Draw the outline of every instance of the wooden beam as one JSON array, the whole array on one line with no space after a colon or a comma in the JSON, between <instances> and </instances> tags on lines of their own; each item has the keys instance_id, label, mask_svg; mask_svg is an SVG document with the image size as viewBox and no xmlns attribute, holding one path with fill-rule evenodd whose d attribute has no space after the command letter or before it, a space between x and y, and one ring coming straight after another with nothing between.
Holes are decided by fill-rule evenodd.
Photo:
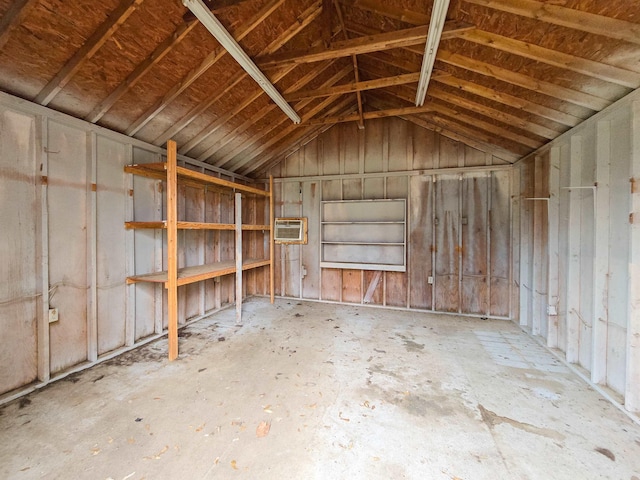
<instances>
[{"instance_id":1,"label":"wooden beam","mask_svg":"<svg viewBox=\"0 0 640 480\"><path fill-rule=\"evenodd\" d=\"M323 44L325 48L329 48L331 44L332 32L332 13L333 7L332 0L323 0L322 9L322 34Z\"/></svg>"},{"instance_id":2,"label":"wooden beam","mask_svg":"<svg viewBox=\"0 0 640 480\"><path fill-rule=\"evenodd\" d=\"M132 136L152 120L170 104L175 99L188 88L222 57L227 54L226 50L221 47L216 49L211 53L196 67L190 71L178 82L160 99L149 108L128 127L124 134ZM254 29L279 6L283 3L284 0L272 0L252 17L235 30L233 33L234 38L239 41Z\"/></svg>"},{"instance_id":3,"label":"wooden beam","mask_svg":"<svg viewBox=\"0 0 640 480\"><path fill-rule=\"evenodd\" d=\"M563 125L576 126L583 120L573 116L550 108L539 105L524 99L499 92L490 88L475 84L466 80L461 80L445 72L439 72L436 74L432 75L432 79L443 84L448 85L458 90L461 90L476 96L488 99L500 104L541 117L540 122L534 121L535 123L544 124L544 119L553 120L553 125L548 122L545 126L555 132L555 137L568 129ZM369 59L363 59L364 69L368 74L375 76L383 76L387 73L384 68L381 68L373 62Z\"/></svg>"},{"instance_id":4,"label":"wooden beam","mask_svg":"<svg viewBox=\"0 0 640 480\"><path fill-rule=\"evenodd\" d=\"M361 54L384 50L421 44L426 41L429 26L420 26L402 30L366 36L334 43L329 49L321 48L300 50L256 58L257 63L260 68L270 68L290 64L300 64ZM457 23L447 22L441 39L453 38L464 32L476 27L468 25L461 25Z\"/></svg>"},{"instance_id":5,"label":"wooden beam","mask_svg":"<svg viewBox=\"0 0 640 480\"><path fill-rule=\"evenodd\" d=\"M263 155L262 155L267 149L260 148L258 152L253 154L251 157L243 160L241 171L250 172L255 172L271 161L280 152L286 151L292 144L304 141L301 139L312 139L313 135L322 130L323 127L310 127L309 130L297 128L297 125L290 125L287 129L288 131L277 141L286 140L279 148L277 147ZM333 115L347 108L355 110L355 106L347 100L343 100L329 109L327 115ZM273 142L274 144L279 142Z\"/></svg>"},{"instance_id":6,"label":"wooden beam","mask_svg":"<svg viewBox=\"0 0 640 480\"><path fill-rule=\"evenodd\" d=\"M411 73L396 76L358 82L318 89L306 90L298 90L283 96L288 101L292 101L306 99L317 98L341 94L354 93L358 91L363 91L404 84L415 83L419 80L420 73Z\"/></svg>"},{"instance_id":7,"label":"wooden beam","mask_svg":"<svg viewBox=\"0 0 640 480\"><path fill-rule=\"evenodd\" d=\"M482 129L497 136L511 141L520 145L526 146L532 149L537 149L543 145L544 141L527 136L513 131L508 128L510 124L505 127L489 122L478 117L469 115L463 111L458 111L458 109L451 108L446 105L430 101L429 104L432 112L456 119L473 127ZM393 91L392 94L403 101L412 102L412 92L405 92Z\"/></svg>"},{"instance_id":8,"label":"wooden beam","mask_svg":"<svg viewBox=\"0 0 640 480\"><path fill-rule=\"evenodd\" d=\"M640 44L640 24L629 22L548 3L544 3L532 0L465 0L466 2L517 15L577 30L633 43Z\"/></svg>"},{"instance_id":9,"label":"wooden beam","mask_svg":"<svg viewBox=\"0 0 640 480\"><path fill-rule=\"evenodd\" d=\"M457 141L476 149L490 154L508 162L513 163L521 157L515 153L484 141L476 139L472 136L466 136L454 131L449 130L442 126L438 125L436 121L426 119L414 115L400 117L406 120L428 130L433 131L453 140Z\"/></svg>"},{"instance_id":10,"label":"wooden beam","mask_svg":"<svg viewBox=\"0 0 640 480\"><path fill-rule=\"evenodd\" d=\"M359 118L357 122L359 130L364 128L363 106L362 96L360 91L356 91L356 99L357 101ZM345 40L349 40L349 35L346 29L340 5L337 0L335 0L335 6L338 16L341 29L344 36ZM354 72L354 77L355 83L358 83L360 78L357 57L354 53L351 56Z\"/></svg>"},{"instance_id":11,"label":"wooden beam","mask_svg":"<svg viewBox=\"0 0 640 480\"><path fill-rule=\"evenodd\" d=\"M178 270L177 217L178 213L177 208L177 198L178 194L177 179L177 144L171 139L167 144L167 177L166 181L167 197L166 217L167 219L167 281L166 285L168 298L168 339L169 361L175 360L178 356L178 297L177 292L178 286L177 282Z\"/></svg>"},{"instance_id":12,"label":"wooden beam","mask_svg":"<svg viewBox=\"0 0 640 480\"><path fill-rule=\"evenodd\" d=\"M152 54L136 67L118 87L106 98L95 107L85 118L86 121L94 123L101 119L106 113L127 91L135 85L161 60L175 47L180 43L197 24L197 21L190 24L180 24L172 34L156 47Z\"/></svg>"},{"instance_id":13,"label":"wooden beam","mask_svg":"<svg viewBox=\"0 0 640 480\"><path fill-rule=\"evenodd\" d=\"M524 98L512 96L472 82L452 76L441 76L433 79L436 81L478 96L489 99L520 110L539 116L568 127L574 127L581 123L583 119L530 101Z\"/></svg>"},{"instance_id":14,"label":"wooden beam","mask_svg":"<svg viewBox=\"0 0 640 480\"><path fill-rule=\"evenodd\" d=\"M258 156L282 140L287 139L287 143L295 138L291 136L299 126L291 124L274 135L270 136L268 142L259 141L255 142L242 152L240 161L233 159L234 166L232 167L234 171L246 171L246 165L252 162ZM305 113L302 120L309 118L330 106L340 97L328 97ZM351 103L349 100L343 101L332 107L332 110L339 110L345 107ZM239 153L236 158L240 156Z\"/></svg>"},{"instance_id":15,"label":"wooden beam","mask_svg":"<svg viewBox=\"0 0 640 480\"><path fill-rule=\"evenodd\" d=\"M14 30L19 27L22 22L29 14L38 2L38 0L15 0L10 3L10 7L5 13L0 20L0 51L4 47Z\"/></svg>"},{"instance_id":16,"label":"wooden beam","mask_svg":"<svg viewBox=\"0 0 640 480\"><path fill-rule=\"evenodd\" d=\"M557 85L553 83L538 79L468 57L445 50L439 50L438 55L438 60L458 67L478 73L540 93L580 106L596 111L600 111L610 105L612 102L606 99Z\"/></svg>"},{"instance_id":17,"label":"wooden beam","mask_svg":"<svg viewBox=\"0 0 640 480\"><path fill-rule=\"evenodd\" d=\"M238 104L228 111L219 115L217 119L210 123L194 136L180 149L180 153L186 154L202 142L216 133L220 128L226 124L228 120L250 105L264 94L264 90L257 88L252 95L247 95L244 101ZM296 68L295 66L288 66L274 73L269 78L274 85ZM319 74L330 66L330 62L326 62L312 71ZM293 88L306 84L307 74L292 85ZM318 39L317 43L321 42Z\"/></svg>"},{"instance_id":18,"label":"wooden beam","mask_svg":"<svg viewBox=\"0 0 640 480\"><path fill-rule=\"evenodd\" d=\"M233 169L234 165L229 165L228 163L239 154L245 151L250 146L245 142L240 141L236 147L222 157L215 160L214 165L227 169ZM350 72L351 67L346 67L341 70L325 81L325 84L331 84L339 81ZM276 129L281 125L284 118L279 122L274 124L272 129L262 132L262 137L260 138L252 138L254 144L259 143L262 138L272 138L271 131ZM299 111L311 104L312 100L305 100L299 102L294 105L295 111ZM201 156L205 159L213 154L213 152L208 151ZM319 105L328 106L331 102L327 103L320 103ZM308 118L310 114L309 113L305 113L304 117ZM316 112L322 110L314 110L319 107L317 106L312 109ZM336 97L328 97L334 99ZM295 132L295 129L290 130Z\"/></svg>"},{"instance_id":19,"label":"wooden beam","mask_svg":"<svg viewBox=\"0 0 640 480\"><path fill-rule=\"evenodd\" d=\"M521 117L504 112L473 101L461 96L457 96L440 88L436 87L429 90L429 95L432 97L462 108L499 121L550 140L556 138L560 133L544 126L527 120Z\"/></svg>"},{"instance_id":20,"label":"wooden beam","mask_svg":"<svg viewBox=\"0 0 640 480\"><path fill-rule=\"evenodd\" d=\"M223 148L232 141L241 141L241 135L247 130L253 126L277 107L273 102L270 102L259 111L248 118L240 125L230 131L225 131L223 135L214 141L215 142L202 153L199 158L206 159L215 155L216 152ZM293 88L306 84L317 78L327 68L332 64L327 61L319 65L293 84Z\"/></svg>"},{"instance_id":21,"label":"wooden beam","mask_svg":"<svg viewBox=\"0 0 640 480\"><path fill-rule=\"evenodd\" d=\"M543 63L582 74L587 76L633 89L640 87L640 73L635 72L568 54L559 51L546 48L530 43L502 36L489 32L478 30L474 30L460 33L460 38L471 42L476 43Z\"/></svg>"},{"instance_id":22,"label":"wooden beam","mask_svg":"<svg viewBox=\"0 0 640 480\"><path fill-rule=\"evenodd\" d=\"M108 18L85 42L81 48L77 50L71 58L59 72L55 76L38 94L33 101L46 107L53 99L69 82L86 61L90 59L115 33L126 21L133 12L139 7L143 0L124 0L115 11L110 14Z\"/></svg>"},{"instance_id":23,"label":"wooden beam","mask_svg":"<svg viewBox=\"0 0 640 480\"><path fill-rule=\"evenodd\" d=\"M411 115L414 114L430 112L434 110L432 106L428 105L420 107L405 107L365 112L363 117L367 120L395 116ZM358 115L344 115L346 116L327 117L315 120L311 119L300 124L299 126L324 125L342 123L358 120Z\"/></svg>"}]
</instances>

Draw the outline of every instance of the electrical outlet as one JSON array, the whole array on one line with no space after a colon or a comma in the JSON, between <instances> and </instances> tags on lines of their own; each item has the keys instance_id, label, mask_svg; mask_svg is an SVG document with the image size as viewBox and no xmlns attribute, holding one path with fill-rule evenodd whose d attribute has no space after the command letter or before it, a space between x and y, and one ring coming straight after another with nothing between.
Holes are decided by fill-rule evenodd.
<instances>
[{"instance_id":1,"label":"electrical outlet","mask_svg":"<svg viewBox=\"0 0 640 480\"><path fill-rule=\"evenodd\" d=\"M433 276L429 276L428 279L428 284L432 284L434 283L434 279Z\"/></svg>"},{"instance_id":2,"label":"electrical outlet","mask_svg":"<svg viewBox=\"0 0 640 480\"><path fill-rule=\"evenodd\" d=\"M57 308L53 308L49 309L49 323L54 323L58 321L59 319L59 313Z\"/></svg>"}]
</instances>

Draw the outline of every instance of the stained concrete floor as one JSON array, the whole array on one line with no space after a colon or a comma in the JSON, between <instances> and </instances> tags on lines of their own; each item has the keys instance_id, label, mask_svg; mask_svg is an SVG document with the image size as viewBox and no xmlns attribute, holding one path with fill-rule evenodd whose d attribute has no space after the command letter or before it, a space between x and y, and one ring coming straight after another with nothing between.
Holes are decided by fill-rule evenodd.
<instances>
[{"instance_id":1,"label":"stained concrete floor","mask_svg":"<svg viewBox=\"0 0 640 480\"><path fill-rule=\"evenodd\" d=\"M0 478L7 479L358 479L444 479L448 480L513 479L640 479L640 427L596 393L541 346L509 322L280 300L273 307L261 298L246 302L243 327L235 327L232 308L181 330L179 361L168 363L166 338L55 383L0 409Z\"/></svg>"}]
</instances>

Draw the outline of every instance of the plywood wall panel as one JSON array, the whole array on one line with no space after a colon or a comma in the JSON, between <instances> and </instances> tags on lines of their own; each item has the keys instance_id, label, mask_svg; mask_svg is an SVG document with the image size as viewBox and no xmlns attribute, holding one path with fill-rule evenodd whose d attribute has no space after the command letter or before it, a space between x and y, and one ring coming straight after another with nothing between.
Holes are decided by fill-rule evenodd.
<instances>
[{"instance_id":1,"label":"plywood wall panel","mask_svg":"<svg viewBox=\"0 0 640 480\"><path fill-rule=\"evenodd\" d=\"M285 282L284 291L284 295L295 297L299 297L301 280L300 276L301 268L301 245L282 245L282 261L284 265L284 278ZM302 188L300 182L286 182L283 186L284 203L282 212L284 217L297 217L301 215L302 207Z\"/></svg>"},{"instance_id":2,"label":"plywood wall panel","mask_svg":"<svg viewBox=\"0 0 640 480\"><path fill-rule=\"evenodd\" d=\"M388 171L406 171L411 169L412 161L408 154L411 150L412 144L410 134L410 123L404 120L392 117L388 123L388 148L389 154L388 167Z\"/></svg>"},{"instance_id":3,"label":"plywood wall panel","mask_svg":"<svg viewBox=\"0 0 640 480\"><path fill-rule=\"evenodd\" d=\"M414 124L411 125L412 142L413 146L412 150L413 156L411 169L416 170L437 168L437 156L438 148L437 144L439 136L435 132L421 128Z\"/></svg>"},{"instance_id":4,"label":"plywood wall panel","mask_svg":"<svg viewBox=\"0 0 640 480\"><path fill-rule=\"evenodd\" d=\"M377 271L363 271L364 278L363 289L363 303L375 305L383 305L383 272Z\"/></svg>"},{"instance_id":5,"label":"plywood wall panel","mask_svg":"<svg viewBox=\"0 0 640 480\"><path fill-rule=\"evenodd\" d=\"M338 269L323 268L321 280L322 285L321 300L337 301L341 301L342 283L342 271Z\"/></svg>"},{"instance_id":6,"label":"plywood wall panel","mask_svg":"<svg viewBox=\"0 0 640 480\"><path fill-rule=\"evenodd\" d=\"M459 166L459 158L460 154L459 149L464 147L457 142L441 136L439 139L439 156L438 160L439 162L437 168L453 168Z\"/></svg>"},{"instance_id":7,"label":"plywood wall panel","mask_svg":"<svg viewBox=\"0 0 640 480\"><path fill-rule=\"evenodd\" d=\"M484 173L466 176L462 181L462 200L463 204L461 229L462 237L462 247L461 251L462 259L462 289L461 296L462 302L461 309L462 313L479 314L487 314L489 309L488 261L487 257L488 251L488 208L489 203L488 188L488 176Z\"/></svg>"},{"instance_id":8,"label":"plywood wall panel","mask_svg":"<svg viewBox=\"0 0 640 480\"><path fill-rule=\"evenodd\" d=\"M302 174L305 176L313 176L321 174L319 167L318 156L319 141L316 138L305 145L302 150L303 155L302 158L303 165L302 168Z\"/></svg>"},{"instance_id":9,"label":"plywood wall panel","mask_svg":"<svg viewBox=\"0 0 640 480\"><path fill-rule=\"evenodd\" d=\"M125 304L122 300L125 296L125 282L126 276L125 265L126 253L125 230L122 222L128 196L123 168L127 160L125 146L121 143L97 136L97 169L96 208L97 216L96 261L98 340L98 354L105 353L125 345ZM115 257L120 261L114 261Z\"/></svg>"},{"instance_id":10,"label":"plywood wall panel","mask_svg":"<svg viewBox=\"0 0 640 480\"><path fill-rule=\"evenodd\" d=\"M407 273L403 272L385 272L386 281L385 296L385 304L389 306L402 307L407 307Z\"/></svg>"},{"instance_id":11,"label":"plywood wall panel","mask_svg":"<svg viewBox=\"0 0 640 480\"><path fill-rule=\"evenodd\" d=\"M490 291L490 300L489 315L509 317L509 277L510 263L509 252L511 251L510 238L510 172L492 172L490 180L491 192L491 205L489 221L490 242L489 261L489 275L491 280Z\"/></svg>"},{"instance_id":12,"label":"plywood wall panel","mask_svg":"<svg viewBox=\"0 0 640 480\"><path fill-rule=\"evenodd\" d=\"M315 299L319 298L320 292L320 261L319 257L320 245L320 214L321 186L320 182L303 182L303 208L302 215L307 218L308 238L308 244L302 247L302 264L306 272L302 280L302 298L308 298Z\"/></svg>"},{"instance_id":13,"label":"plywood wall panel","mask_svg":"<svg viewBox=\"0 0 640 480\"><path fill-rule=\"evenodd\" d=\"M220 261L220 231L217 230L205 231L204 258L205 263L212 263ZM220 223L220 194L215 191L208 190L205 194L205 222L216 223ZM205 310L212 310L220 307L220 301L219 282L215 279L205 280Z\"/></svg>"},{"instance_id":14,"label":"plywood wall panel","mask_svg":"<svg viewBox=\"0 0 640 480\"><path fill-rule=\"evenodd\" d=\"M340 130L336 128L333 128L324 133L321 140L321 149L322 155L318 157L321 164L322 175L333 175L340 174Z\"/></svg>"},{"instance_id":15,"label":"plywood wall panel","mask_svg":"<svg viewBox=\"0 0 640 480\"><path fill-rule=\"evenodd\" d=\"M432 190L433 182L431 176L411 176L409 223L409 232L408 237L410 257L411 261L408 268L411 288L410 295L410 308L432 309L432 286L429 282L429 277L433 276L432 256L433 238L433 201Z\"/></svg>"},{"instance_id":16,"label":"plywood wall panel","mask_svg":"<svg viewBox=\"0 0 640 480\"><path fill-rule=\"evenodd\" d=\"M391 199L409 198L409 177L405 176L393 176L391 177L386 177L386 198Z\"/></svg>"},{"instance_id":17,"label":"plywood wall panel","mask_svg":"<svg viewBox=\"0 0 640 480\"><path fill-rule=\"evenodd\" d=\"M357 129L356 125L354 122L344 125L344 128L340 130L340 147L341 173L348 174L352 174L359 173L360 169L360 137L364 134L363 131Z\"/></svg>"},{"instance_id":18,"label":"plywood wall panel","mask_svg":"<svg viewBox=\"0 0 640 480\"><path fill-rule=\"evenodd\" d=\"M39 207L38 203L35 157L35 119L31 116L7 110L0 110L0 183L0 222L3 232L0 236L0 291L0 336L4 345L0 350L0 395L6 392L35 380L37 375L37 352L36 335L38 308L40 304L37 268L38 244L36 237Z\"/></svg>"},{"instance_id":19,"label":"plywood wall panel","mask_svg":"<svg viewBox=\"0 0 640 480\"><path fill-rule=\"evenodd\" d=\"M362 297L362 270L343 269L342 272L342 301L352 303L361 303Z\"/></svg>"},{"instance_id":20,"label":"plywood wall panel","mask_svg":"<svg viewBox=\"0 0 640 480\"><path fill-rule=\"evenodd\" d=\"M375 177L373 178L367 178L363 179L363 187L364 185L363 198L366 199L385 199L385 179L380 177Z\"/></svg>"},{"instance_id":21,"label":"plywood wall panel","mask_svg":"<svg viewBox=\"0 0 640 480\"><path fill-rule=\"evenodd\" d=\"M49 250L57 254L50 255L49 264L50 293L51 306L59 309L59 321L50 326L50 343L51 371L58 372L87 359L87 197L89 186L87 182L87 134L83 131L54 122L49 120L49 176L48 198L49 208Z\"/></svg>"},{"instance_id":22,"label":"plywood wall panel","mask_svg":"<svg viewBox=\"0 0 640 480\"><path fill-rule=\"evenodd\" d=\"M322 200L326 201L337 200L342 200L342 180L322 180Z\"/></svg>"},{"instance_id":23,"label":"plywood wall panel","mask_svg":"<svg viewBox=\"0 0 640 480\"><path fill-rule=\"evenodd\" d=\"M436 193L435 197L436 219L436 235L435 288L435 307L437 311L452 312L458 312L460 307L459 268L459 239L460 217L459 201L460 196L458 176L440 175L435 184Z\"/></svg>"},{"instance_id":24,"label":"plywood wall panel","mask_svg":"<svg viewBox=\"0 0 640 480\"><path fill-rule=\"evenodd\" d=\"M344 200L358 200L362 199L362 190L363 180L357 178L353 179L347 179L343 180L342 191L342 195Z\"/></svg>"},{"instance_id":25,"label":"plywood wall panel","mask_svg":"<svg viewBox=\"0 0 640 480\"><path fill-rule=\"evenodd\" d=\"M365 173L375 173L384 171L383 164L383 154L385 130L385 122L381 120L377 120L368 123L364 131L365 138L364 141L364 150Z\"/></svg>"}]
</instances>

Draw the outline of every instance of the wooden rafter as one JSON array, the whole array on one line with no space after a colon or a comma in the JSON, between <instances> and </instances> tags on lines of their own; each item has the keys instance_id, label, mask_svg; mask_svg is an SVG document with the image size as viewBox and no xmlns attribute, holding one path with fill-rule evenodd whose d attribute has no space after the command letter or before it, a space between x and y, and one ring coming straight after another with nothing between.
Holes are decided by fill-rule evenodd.
<instances>
[{"instance_id":1,"label":"wooden rafter","mask_svg":"<svg viewBox=\"0 0 640 480\"><path fill-rule=\"evenodd\" d=\"M543 63L551 65L605 81L617 84L632 89L640 87L640 73L578 57L555 50L548 49L531 43L521 41L480 30L461 32L460 38L466 40L537 61Z\"/></svg>"},{"instance_id":2,"label":"wooden rafter","mask_svg":"<svg viewBox=\"0 0 640 480\"><path fill-rule=\"evenodd\" d=\"M480 129L490 133L496 137L508 140L516 144L533 149L537 149L543 145L544 141L532 138L530 136L515 132L509 129L509 125L504 127L482 119L477 115L470 115L465 112L466 109L455 109L442 104L431 101L425 106L432 107L427 111L454 119L475 129ZM405 93L394 91L392 95L404 101L411 102L411 92Z\"/></svg>"},{"instance_id":3,"label":"wooden rafter","mask_svg":"<svg viewBox=\"0 0 640 480\"><path fill-rule=\"evenodd\" d=\"M186 154L198 145L213 135L232 118L250 105L265 93L262 89L257 88L252 94L246 96L244 100L240 103L235 105L232 109L220 114L217 119L210 123L183 145L179 153ZM296 68L294 66L288 66L273 73L270 77L271 82L275 84ZM330 65L327 63L314 71L321 72ZM214 137L214 142L218 139Z\"/></svg>"},{"instance_id":4,"label":"wooden rafter","mask_svg":"<svg viewBox=\"0 0 640 480\"><path fill-rule=\"evenodd\" d=\"M429 105L427 105L420 107L408 107L392 108L381 110L364 112L364 117L366 120L396 116L410 115L429 112L433 111L433 107ZM301 126L322 125L334 124L355 121L358 119L358 115L346 115L344 116L326 117L319 119L311 119L300 124Z\"/></svg>"},{"instance_id":5,"label":"wooden rafter","mask_svg":"<svg viewBox=\"0 0 640 480\"><path fill-rule=\"evenodd\" d=\"M22 22L26 18L33 8L38 2L38 0L16 0L11 3L9 8L5 13L0 20L0 51L2 49L10 37L11 34Z\"/></svg>"},{"instance_id":6,"label":"wooden rafter","mask_svg":"<svg viewBox=\"0 0 640 480\"><path fill-rule=\"evenodd\" d=\"M455 53L445 50L439 50L438 55L438 60L464 69L472 71L537 92L580 106L596 111L600 111L613 103L609 100L561 86L547 81L539 80L526 75Z\"/></svg>"},{"instance_id":7,"label":"wooden rafter","mask_svg":"<svg viewBox=\"0 0 640 480\"><path fill-rule=\"evenodd\" d=\"M340 94L354 93L358 91L364 91L392 86L417 82L419 78L419 73L411 73L391 77L381 78L370 80L318 89L304 90L300 90L284 95L284 98L289 101L299 100L309 98L317 98Z\"/></svg>"},{"instance_id":8,"label":"wooden rafter","mask_svg":"<svg viewBox=\"0 0 640 480\"><path fill-rule=\"evenodd\" d=\"M160 99L149 108L125 130L126 135L133 135L151 121L182 93L207 71L227 53L225 49L221 47L215 50L211 53L196 67L189 72L172 88ZM283 0L271 0L258 12L239 27L233 31L233 35L236 40L241 40L259 25L276 9L283 3Z\"/></svg>"},{"instance_id":9,"label":"wooden rafter","mask_svg":"<svg viewBox=\"0 0 640 480\"><path fill-rule=\"evenodd\" d=\"M498 91L454 76L442 76L434 79L436 81L466 92L501 103L510 107L524 111L547 119L567 127L573 127L581 123L583 119L530 101L525 98L518 97L504 93Z\"/></svg>"},{"instance_id":10,"label":"wooden rafter","mask_svg":"<svg viewBox=\"0 0 640 480\"><path fill-rule=\"evenodd\" d=\"M88 61L115 33L135 11L144 0L124 0L115 11L111 13L106 21L87 39L82 47L76 51L72 57L47 85L39 92L34 101L42 105L48 105L53 99L69 82L86 61Z\"/></svg>"},{"instance_id":11,"label":"wooden rafter","mask_svg":"<svg viewBox=\"0 0 640 480\"><path fill-rule=\"evenodd\" d=\"M525 98L517 97L466 80L444 73L432 77L435 81L472 94L476 96L488 99L515 109L525 111L529 113L565 126L570 127L578 125L584 119L535 103L530 101ZM383 56L379 54L374 58L370 56L365 61L367 71L371 71L378 76L382 76L386 74L382 69L372 63L372 59L382 64L397 67L392 57ZM559 134L567 130L566 128L561 127L557 129Z\"/></svg>"},{"instance_id":12,"label":"wooden rafter","mask_svg":"<svg viewBox=\"0 0 640 480\"><path fill-rule=\"evenodd\" d=\"M251 148L251 145L247 145L246 142L242 142L221 158L216 159L214 165L227 169L235 167L228 164L242 152L243 158L246 154L246 150ZM324 82L326 84L332 84L342 79L349 74L351 67L346 67L335 74ZM271 141L272 137L271 133L282 125L282 120L266 131L260 132L261 138L254 139L253 144L254 144L265 138L269 139L267 143ZM334 101L337 96L329 97L331 100L327 102L323 101L311 108L310 110L317 113ZM302 112L304 108L311 104L313 100L303 100L294 105L294 110ZM302 116L303 118L309 118L312 114L306 111ZM287 128L286 131L293 131L296 129Z\"/></svg>"},{"instance_id":13,"label":"wooden rafter","mask_svg":"<svg viewBox=\"0 0 640 480\"><path fill-rule=\"evenodd\" d=\"M214 155L221 149L231 142L240 140L242 134L253 126L277 107L274 103L270 102L256 113L247 118L243 123L229 131L225 131L224 134L215 139L213 144L207 148L205 152L199 157L205 159ZM305 85L318 77L327 68L332 64L328 61L319 65L301 78L290 88L298 88Z\"/></svg>"},{"instance_id":14,"label":"wooden rafter","mask_svg":"<svg viewBox=\"0 0 640 480\"><path fill-rule=\"evenodd\" d=\"M276 148L265 153L266 149L259 148L250 158L243 160L240 171L249 172L253 172L269 162L279 151L286 150L287 147L277 148ZM308 135L306 129L301 129L296 125L290 125L287 129L287 134L282 136L271 144L276 144L286 138L286 145L294 143ZM355 109L353 103L346 99L329 108L326 115L333 115L347 108ZM322 128L320 127L310 127L313 128Z\"/></svg>"},{"instance_id":15,"label":"wooden rafter","mask_svg":"<svg viewBox=\"0 0 640 480\"><path fill-rule=\"evenodd\" d=\"M256 58L259 68L271 68L288 64L300 64L349 56L353 54L357 55L379 51L422 44L426 39L428 31L428 26L421 26L397 31L375 34L334 43L329 49L322 48L308 49L260 57ZM441 39L454 38L464 31L467 31L475 27L457 22L447 22Z\"/></svg>"},{"instance_id":16,"label":"wooden rafter","mask_svg":"<svg viewBox=\"0 0 640 480\"><path fill-rule=\"evenodd\" d=\"M358 128L362 129L364 128L363 105L362 97L361 93L358 89L355 93L356 93L356 97L359 117L357 121L358 123ZM343 20L342 10L338 0L334 0L335 7L339 20L340 25L345 41L349 40L349 35L345 27L344 18ZM352 54L351 56L354 72L354 77L355 83L358 83L360 78L359 71L358 62L356 54Z\"/></svg>"},{"instance_id":17,"label":"wooden rafter","mask_svg":"<svg viewBox=\"0 0 640 480\"><path fill-rule=\"evenodd\" d=\"M197 24L197 22L192 22L189 24L184 23L179 25L171 35L156 47L152 54L135 68L119 86L106 98L97 105L84 119L90 122L94 123L101 119L125 93L135 85L159 62L174 48L180 43Z\"/></svg>"},{"instance_id":18,"label":"wooden rafter","mask_svg":"<svg viewBox=\"0 0 640 480\"><path fill-rule=\"evenodd\" d=\"M517 15L577 30L633 43L640 44L640 24L633 23L587 12L548 3L544 3L533 0L465 0L466 2Z\"/></svg>"},{"instance_id":19,"label":"wooden rafter","mask_svg":"<svg viewBox=\"0 0 640 480\"><path fill-rule=\"evenodd\" d=\"M477 139L474 135L464 135L452 130L450 130L438 123L438 120L428 120L413 114L412 116L403 116L402 118L423 128L433 131L453 140L458 141L478 150L483 151L501 159L509 163L513 163L518 160L521 156L513 152L482 140Z\"/></svg>"},{"instance_id":20,"label":"wooden rafter","mask_svg":"<svg viewBox=\"0 0 640 480\"><path fill-rule=\"evenodd\" d=\"M429 91L429 95L439 99L457 107L461 107L479 114L502 121L507 124L512 125L533 133L547 139L552 139L559 135L561 132L531 121L525 119L520 116L510 114L502 111L451 93L444 90L436 86L432 86ZM369 72L375 75L375 70L373 73L365 67L364 71Z\"/></svg>"}]
</instances>

